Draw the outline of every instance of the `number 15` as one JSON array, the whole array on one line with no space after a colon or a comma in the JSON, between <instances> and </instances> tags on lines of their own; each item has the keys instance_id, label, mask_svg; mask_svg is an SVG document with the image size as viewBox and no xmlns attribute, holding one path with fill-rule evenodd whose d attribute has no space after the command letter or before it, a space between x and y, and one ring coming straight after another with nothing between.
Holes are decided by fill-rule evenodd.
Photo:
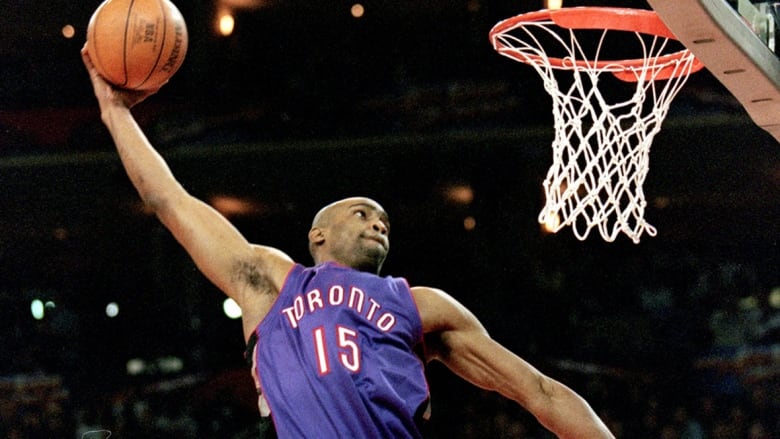
<instances>
[{"instance_id":1,"label":"number 15","mask_svg":"<svg viewBox=\"0 0 780 439\"><path fill-rule=\"evenodd\" d=\"M343 367L352 372L357 372L360 368L360 350L357 342L358 334L355 330L343 326L337 325L335 329L337 337L338 358ZM331 370L328 353L329 348L327 345L324 327L319 327L313 330L314 343L316 354L318 371L320 375L328 374Z\"/></svg>"}]
</instances>

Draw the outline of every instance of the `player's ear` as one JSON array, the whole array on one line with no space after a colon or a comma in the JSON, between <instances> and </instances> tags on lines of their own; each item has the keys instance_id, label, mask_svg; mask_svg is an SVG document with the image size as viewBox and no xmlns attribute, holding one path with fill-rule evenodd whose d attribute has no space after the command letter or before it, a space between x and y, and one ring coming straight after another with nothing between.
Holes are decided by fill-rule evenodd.
<instances>
[{"instance_id":1,"label":"player's ear","mask_svg":"<svg viewBox=\"0 0 780 439\"><path fill-rule=\"evenodd\" d=\"M308 237L310 243L317 246L322 244L325 240L325 235L323 229L319 227L312 227L309 232Z\"/></svg>"}]
</instances>

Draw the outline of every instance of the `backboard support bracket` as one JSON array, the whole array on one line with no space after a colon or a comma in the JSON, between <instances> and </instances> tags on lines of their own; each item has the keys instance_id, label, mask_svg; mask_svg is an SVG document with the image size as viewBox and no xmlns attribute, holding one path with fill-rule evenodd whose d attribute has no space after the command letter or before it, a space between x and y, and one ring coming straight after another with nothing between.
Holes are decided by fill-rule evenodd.
<instances>
[{"instance_id":1,"label":"backboard support bracket","mask_svg":"<svg viewBox=\"0 0 780 439\"><path fill-rule=\"evenodd\" d=\"M734 9L724 0L647 0L651 6L674 34L740 102L754 122L780 142L780 59L757 36Z\"/></svg>"}]
</instances>

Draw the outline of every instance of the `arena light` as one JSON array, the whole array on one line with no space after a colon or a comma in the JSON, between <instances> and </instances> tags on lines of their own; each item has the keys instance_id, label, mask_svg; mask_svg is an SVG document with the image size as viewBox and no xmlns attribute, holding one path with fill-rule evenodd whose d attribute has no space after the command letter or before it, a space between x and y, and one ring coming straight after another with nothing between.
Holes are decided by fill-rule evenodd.
<instances>
[{"instance_id":1,"label":"arena light","mask_svg":"<svg viewBox=\"0 0 780 439\"><path fill-rule=\"evenodd\" d=\"M219 34L225 37L232 35L235 27L235 21L234 17L231 12L225 12L219 14L217 27Z\"/></svg>"},{"instance_id":2,"label":"arena light","mask_svg":"<svg viewBox=\"0 0 780 439\"><path fill-rule=\"evenodd\" d=\"M44 304L40 299L36 299L31 302L31 313L34 319L38 320L42 320L44 318L45 312L44 308Z\"/></svg>"},{"instance_id":3,"label":"arena light","mask_svg":"<svg viewBox=\"0 0 780 439\"><path fill-rule=\"evenodd\" d=\"M464 218L463 224L466 231L473 231L476 227L476 219L472 216L466 216L468 217Z\"/></svg>"},{"instance_id":4,"label":"arena light","mask_svg":"<svg viewBox=\"0 0 780 439\"><path fill-rule=\"evenodd\" d=\"M223 311L225 315L231 319L237 319L242 316L242 312L240 307L232 298L228 298L223 301Z\"/></svg>"},{"instance_id":5,"label":"arena light","mask_svg":"<svg viewBox=\"0 0 780 439\"><path fill-rule=\"evenodd\" d=\"M771 308L776 309L780 309L780 286L771 289L768 298L768 303Z\"/></svg>"},{"instance_id":6,"label":"arena light","mask_svg":"<svg viewBox=\"0 0 780 439\"><path fill-rule=\"evenodd\" d=\"M128 360L126 364L126 373L131 376L136 376L142 374L147 368L145 361L139 358L133 358Z\"/></svg>"},{"instance_id":7,"label":"arena light","mask_svg":"<svg viewBox=\"0 0 780 439\"><path fill-rule=\"evenodd\" d=\"M248 198L229 195L215 195L209 199L209 203L218 211L225 216L230 217L240 215L248 215L262 212L263 208L259 203Z\"/></svg>"},{"instance_id":8,"label":"arena light","mask_svg":"<svg viewBox=\"0 0 780 439\"><path fill-rule=\"evenodd\" d=\"M557 213L553 213L546 217L546 221L541 224L542 231L546 234L550 234L555 232L560 225L560 218Z\"/></svg>"},{"instance_id":9,"label":"arena light","mask_svg":"<svg viewBox=\"0 0 780 439\"><path fill-rule=\"evenodd\" d=\"M562 8L563 1L561 0L545 0L544 3L544 7L547 9L558 9Z\"/></svg>"},{"instance_id":10,"label":"arena light","mask_svg":"<svg viewBox=\"0 0 780 439\"><path fill-rule=\"evenodd\" d=\"M365 11L365 9L363 5L359 3L355 3L357 4L353 4L350 10L351 15L355 18L360 18L364 15Z\"/></svg>"},{"instance_id":11,"label":"arena light","mask_svg":"<svg viewBox=\"0 0 780 439\"><path fill-rule=\"evenodd\" d=\"M62 27L61 32L63 36L67 39L72 39L75 35L75 28L72 24L67 24Z\"/></svg>"},{"instance_id":12,"label":"arena light","mask_svg":"<svg viewBox=\"0 0 780 439\"><path fill-rule=\"evenodd\" d=\"M470 205L474 199L474 191L469 184L453 184L444 188L444 196L447 201L451 203L463 205Z\"/></svg>"},{"instance_id":13,"label":"arena light","mask_svg":"<svg viewBox=\"0 0 780 439\"><path fill-rule=\"evenodd\" d=\"M105 312L107 317L112 318L117 317L119 313L119 307L117 303L115 302L111 302L106 305Z\"/></svg>"}]
</instances>

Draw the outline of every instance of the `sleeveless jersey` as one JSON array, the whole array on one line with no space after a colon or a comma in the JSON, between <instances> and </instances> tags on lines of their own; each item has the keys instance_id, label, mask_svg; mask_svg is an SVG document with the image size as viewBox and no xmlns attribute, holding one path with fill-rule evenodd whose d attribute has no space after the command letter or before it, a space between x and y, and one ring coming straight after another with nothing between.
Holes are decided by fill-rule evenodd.
<instances>
[{"instance_id":1,"label":"sleeveless jersey","mask_svg":"<svg viewBox=\"0 0 780 439\"><path fill-rule=\"evenodd\" d=\"M419 422L428 405L429 392L422 361L414 350L422 346L422 323L407 282L403 278L382 277L330 262L309 268L297 264L292 268L278 297L268 314L254 332L253 372L261 399L261 412L269 410L278 436L284 438L390 438L421 437Z\"/></svg>"}]
</instances>

